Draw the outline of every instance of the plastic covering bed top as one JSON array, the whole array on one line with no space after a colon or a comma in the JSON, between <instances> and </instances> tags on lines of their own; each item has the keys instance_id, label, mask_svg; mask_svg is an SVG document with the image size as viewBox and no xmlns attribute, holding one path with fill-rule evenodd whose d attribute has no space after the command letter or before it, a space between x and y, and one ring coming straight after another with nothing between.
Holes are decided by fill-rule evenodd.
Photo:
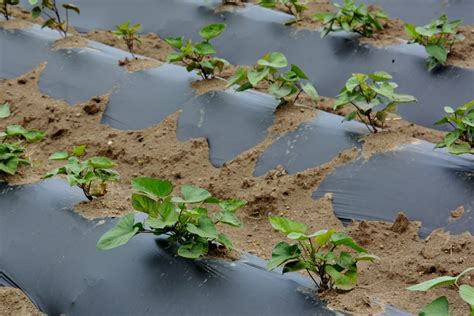
<instances>
[{"instance_id":1,"label":"plastic covering bed top","mask_svg":"<svg viewBox=\"0 0 474 316\"><path fill-rule=\"evenodd\" d=\"M265 262L255 257L247 257L235 262L213 259L194 261L175 256L173 249L162 240L149 236L137 236L128 245L109 251L101 251L94 248L98 238L114 224L116 220L101 220L87 221L72 211L73 205L83 200L82 193L61 180L50 180L35 184L12 187L0 183L0 272L7 276L2 280L12 280L3 284L9 285L13 282L26 293L41 310L49 315L148 315L152 314L177 315L337 315L325 307L308 287L308 280L298 275L287 277L275 272L267 272L264 267Z\"/></svg>"},{"instance_id":2,"label":"plastic covering bed top","mask_svg":"<svg viewBox=\"0 0 474 316\"><path fill-rule=\"evenodd\" d=\"M400 114L408 120L424 126L433 127L433 123L442 116L444 105L459 106L474 98L474 69L462 68L449 66L430 73L426 70L425 60L427 56L422 46L404 44L383 48L361 45L354 36L338 34L321 39L318 31L300 30L282 24L291 17L283 13L250 5L232 12L213 12L219 1L162 0L158 1L144 0L139 3L122 0L116 1L107 0L103 1L78 0L74 2L81 7L81 15L72 17L72 23L83 31L100 28L111 29L124 21L130 20L142 24L144 32L154 32L163 37L170 36L183 36L197 39L199 29L208 23L223 22L227 24L227 29L215 42L219 56L225 58L234 64L252 65L264 54L270 51L281 51L287 56L290 62L298 64L309 76L318 89L321 95L333 97L338 93L352 73L383 70L392 73L402 92L415 95L418 99L419 103L400 106Z\"/></svg>"}]
</instances>

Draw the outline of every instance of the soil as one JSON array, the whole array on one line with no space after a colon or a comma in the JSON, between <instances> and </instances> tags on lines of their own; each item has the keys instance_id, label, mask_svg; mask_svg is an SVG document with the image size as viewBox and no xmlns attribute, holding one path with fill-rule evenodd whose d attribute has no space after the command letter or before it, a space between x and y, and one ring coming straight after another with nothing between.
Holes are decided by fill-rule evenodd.
<instances>
[{"instance_id":1,"label":"soil","mask_svg":"<svg viewBox=\"0 0 474 316\"><path fill-rule=\"evenodd\" d=\"M21 290L14 288L4 288L0 287L0 315L5 316L40 316L45 315L40 312L37 309Z\"/></svg>"},{"instance_id":2,"label":"soil","mask_svg":"<svg viewBox=\"0 0 474 316\"><path fill-rule=\"evenodd\" d=\"M228 162L221 168L214 168L209 161L209 149L206 139L195 139L184 142L177 141L175 130L179 113L172 114L156 126L137 131L121 131L99 123L108 102L108 95L98 96L84 103L71 106L65 102L42 95L38 88L38 79L45 66L40 64L36 69L15 79L0 81L0 103L11 103L12 116L0 121L0 130L11 124L21 124L29 129L39 129L47 132L46 139L36 144L27 145L27 155L32 159L32 167L22 167L16 176L4 178L11 184L37 183L47 171L59 166L61 162L47 160L50 154L83 144L87 146L87 157L98 155L105 156L117 162L121 180L109 186L107 195L94 201L77 205L75 211L87 218L120 217L130 211L130 178L142 175L170 179L177 187L186 183L192 183L207 189L219 198L240 198L248 201L248 205L241 210L239 215L244 225L242 229L222 228L233 240L237 251L248 252L267 259L271 256L272 246L283 238L268 224L267 215L274 214L305 222L313 231L333 227L351 235L368 250L381 258L379 263L360 266L360 286L349 292L328 292L320 294L335 309L363 315L380 313L383 305L388 303L414 313L442 293L448 296L455 315L464 315L468 313L467 307L458 297L454 288L445 288L425 293L408 292L404 288L419 282L442 275L455 274L474 264L474 238L468 233L455 236L436 230L425 240L420 240L417 236L419 225L399 217L395 224L382 222L355 222L346 228L335 216L330 193L315 202L310 195L336 167L349 163L358 157L359 151L353 148L343 151L328 163L291 175L280 166L259 177L252 175L258 157L271 143L275 136L296 129L298 125L313 118L320 112L312 107L308 98L302 98L300 102L303 106L284 106L275 113L274 125L268 130L268 135L261 143ZM411 137L437 142L443 133L414 125L392 116L385 131L364 137L362 153L367 158L374 153L390 150L399 144L417 141ZM136 53L163 61L170 49L160 38L151 36ZM196 82L192 84L200 93L215 89L222 89L222 80L215 79L209 82ZM15 314L14 299L9 298L16 290L8 290L4 293L0 292L0 312L5 304L8 312ZM322 98L318 107L325 110L332 108L333 99ZM85 36L92 40L91 34L100 34L93 32Z\"/></svg>"}]
</instances>

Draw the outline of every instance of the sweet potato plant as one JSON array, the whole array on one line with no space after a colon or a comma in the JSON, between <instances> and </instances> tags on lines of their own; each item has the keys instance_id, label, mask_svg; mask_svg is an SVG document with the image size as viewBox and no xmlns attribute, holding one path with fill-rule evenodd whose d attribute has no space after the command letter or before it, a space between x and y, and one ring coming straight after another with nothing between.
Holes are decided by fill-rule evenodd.
<instances>
[{"instance_id":1,"label":"sweet potato plant","mask_svg":"<svg viewBox=\"0 0 474 316\"><path fill-rule=\"evenodd\" d=\"M442 141L437 144L435 148L442 148L446 147L451 154L459 155L462 154L474 154L474 100L472 100L468 103L459 107L455 110L451 107L444 107L444 111L448 114L434 124L436 125L449 124L454 130L446 134Z\"/></svg>"},{"instance_id":2,"label":"sweet potato plant","mask_svg":"<svg viewBox=\"0 0 474 316\"><path fill-rule=\"evenodd\" d=\"M85 154L85 146L78 146L73 148L72 153L69 153L65 151L53 153L49 158L51 160L68 161L64 166L52 170L45 175L44 178L49 178L61 174L66 175L69 185L81 188L84 194L89 200L93 200L94 197L99 197L105 195L107 191L107 184L116 181L120 178L118 172L113 169L116 165L114 162L105 157L95 156L82 161L79 158Z\"/></svg>"},{"instance_id":3,"label":"sweet potato plant","mask_svg":"<svg viewBox=\"0 0 474 316\"><path fill-rule=\"evenodd\" d=\"M285 7L289 14L293 15L296 18L294 18L284 24L289 25L295 23L302 19L302 13L308 9L305 2L302 2L298 0L262 0L257 4L263 7L270 8L274 8L278 5Z\"/></svg>"},{"instance_id":4,"label":"sweet potato plant","mask_svg":"<svg viewBox=\"0 0 474 316\"><path fill-rule=\"evenodd\" d=\"M350 121L357 117L364 123L370 132L375 133L378 131L377 126L381 126L383 129L388 113L396 113L398 104L417 102L416 98L410 95L396 93L395 89L399 86L395 83L390 81L393 77L385 72L375 72L369 74L355 73L350 77L341 91L336 97L336 101L334 105L334 111L349 105L351 105L355 110L346 115L345 120Z\"/></svg>"},{"instance_id":5,"label":"sweet potato plant","mask_svg":"<svg viewBox=\"0 0 474 316\"><path fill-rule=\"evenodd\" d=\"M271 259L268 263L267 268L270 272L280 266L283 268L283 273L305 270L314 282L322 290L333 289L346 290L350 290L356 286L358 278L357 269L357 262L362 261L373 261L379 258L374 255L369 254L349 236L343 233L337 232L333 229L326 230L322 230L309 234L307 232L308 228L305 224L282 217L274 216L270 216L269 219L272 227L282 233L289 239L296 242L292 244L283 241L278 243L273 249ZM355 254L345 251L339 249L344 248L352 250Z\"/></svg>"},{"instance_id":6,"label":"sweet potato plant","mask_svg":"<svg viewBox=\"0 0 474 316\"><path fill-rule=\"evenodd\" d=\"M36 18L42 16L46 19L42 26L43 28L46 27L57 30L61 36L65 37L68 35L69 27L69 11L73 11L77 14L80 14L80 9L76 5L69 3L65 3L60 6L64 9L65 16L63 16L60 9L57 4L56 0L27 0L33 6L34 6L31 12L33 17Z\"/></svg>"},{"instance_id":7,"label":"sweet potato plant","mask_svg":"<svg viewBox=\"0 0 474 316\"><path fill-rule=\"evenodd\" d=\"M135 59L135 49L136 45L141 43L140 38L139 40L138 33L141 28L141 24L131 25L131 21L127 21L122 24L118 25L114 31L111 32L119 39L123 40L127 47L127 48L134 59Z\"/></svg>"},{"instance_id":8,"label":"sweet potato plant","mask_svg":"<svg viewBox=\"0 0 474 316\"><path fill-rule=\"evenodd\" d=\"M30 165L29 160L25 156L25 148L18 143L0 143L0 175L3 173L10 175L15 175L17 171L19 166L24 165Z\"/></svg>"},{"instance_id":9,"label":"sweet potato plant","mask_svg":"<svg viewBox=\"0 0 474 316\"><path fill-rule=\"evenodd\" d=\"M29 143L37 142L43 139L45 132L33 129L34 130L26 130L23 126L19 125L8 125L6 130L0 133L0 139L3 139L3 143L9 139L25 140Z\"/></svg>"},{"instance_id":10,"label":"sweet potato plant","mask_svg":"<svg viewBox=\"0 0 474 316\"><path fill-rule=\"evenodd\" d=\"M167 56L167 62L171 63L180 62L185 63L187 71L191 72L192 71L197 70L198 74L205 80L214 78L216 70L222 71L227 62L226 60L211 56L217 53L214 47L210 42L211 40L219 36L225 29L226 25L222 23L218 23L214 24L210 24L202 28L199 33L203 41L194 44L191 40L185 41L183 37L171 37L165 38L165 41L178 51L172 53Z\"/></svg>"},{"instance_id":11,"label":"sweet potato plant","mask_svg":"<svg viewBox=\"0 0 474 316\"><path fill-rule=\"evenodd\" d=\"M416 43L422 45L429 56L427 60L427 65L429 72L440 65L444 65L455 42L463 40L463 36L458 33L458 27L462 24L462 20L457 20L449 21L447 15L442 15L441 17L424 26L417 26L413 24L405 24L405 30L410 39L409 43Z\"/></svg>"},{"instance_id":12,"label":"sweet potato plant","mask_svg":"<svg viewBox=\"0 0 474 316\"><path fill-rule=\"evenodd\" d=\"M125 244L133 237L138 234L149 233L156 235L167 235L169 240L179 245L177 253L181 257L196 259L207 254L210 249L219 245L228 249L232 249L233 245L229 237L225 234L218 231L217 225L222 224L240 228L241 223L235 215L236 211L247 203L243 200L221 200L212 196L208 191L193 185L182 185L181 190L181 195L173 196L173 184L167 180L144 177L132 179L132 206L135 210L146 214L147 218L143 221L136 221L133 212L120 219L117 225L102 236L96 245L100 249L111 249ZM219 208L219 212L213 215L209 214L208 207L213 205Z\"/></svg>"},{"instance_id":13,"label":"sweet potato plant","mask_svg":"<svg viewBox=\"0 0 474 316\"><path fill-rule=\"evenodd\" d=\"M15 6L19 4L19 0L0 0L0 12L4 17L7 20L9 20L11 16L10 8L11 6Z\"/></svg>"},{"instance_id":14,"label":"sweet potato plant","mask_svg":"<svg viewBox=\"0 0 474 316\"><path fill-rule=\"evenodd\" d=\"M382 10L369 11L367 5L365 4L356 5L353 0L344 0L344 5L342 6L336 3L334 4L339 10L335 13L325 12L319 13L314 16L314 19L321 21L325 25L320 37L324 37L331 32L340 32L338 31L354 32L359 34L364 37L371 37L375 31L381 30L383 29L382 20L389 18Z\"/></svg>"},{"instance_id":15,"label":"sweet potato plant","mask_svg":"<svg viewBox=\"0 0 474 316\"><path fill-rule=\"evenodd\" d=\"M309 80L308 76L295 64L291 64L290 70L281 73L279 70L288 66L288 60L282 53L276 52L272 52L263 56L252 69L238 68L233 77L230 78L227 86L238 85L237 91L244 91L255 87L260 84L264 84L267 88L268 93L280 101L279 106L287 104L295 104L302 92L308 95L315 104L320 99L316 89Z\"/></svg>"},{"instance_id":16,"label":"sweet potato plant","mask_svg":"<svg viewBox=\"0 0 474 316\"><path fill-rule=\"evenodd\" d=\"M424 292L436 287L445 286L453 286L458 289L459 296L470 306L470 315L474 316L474 287L468 284L460 284L462 279L465 275L474 271L474 267L471 267L464 270L463 272L456 276L443 276L429 280L407 288L409 291L422 291ZM425 306L420 312L419 315L427 315L448 316L452 315L449 309L449 303L446 296L441 296Z\"/></svg>"}]
</instances>

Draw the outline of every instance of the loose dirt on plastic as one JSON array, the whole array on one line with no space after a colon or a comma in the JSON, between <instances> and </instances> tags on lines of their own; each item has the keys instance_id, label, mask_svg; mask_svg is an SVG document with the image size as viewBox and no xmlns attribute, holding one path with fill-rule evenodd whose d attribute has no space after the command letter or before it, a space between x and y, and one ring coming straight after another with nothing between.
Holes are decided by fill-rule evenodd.
<instances>
[{"instance_id":1,"label":"loose dirt on plastic","mask_svg":"<svg viewBox=\"0 0 474 316\"><path fill-rule=\"evenodd\" d=\"M0 315L5 316L40 316L45 315L38 311L34 305L28 298L21 290L14 288L4 288L0 287Z\"/></svg>"},{"instance_id":2,"label":"loose dirt on plastic","mask_svg":"<svg viewBox=\"0 0 474 316\"><path fill-rule=\"evenodd\" d=\"M71 106L65 102L42 95L38 88L38 81L45 65L41 64L34 70L15 79L0 81L0 103L11 103L12 117L0 120L0 130L11 124L21 124L29 129L39 129L47 132L46 139L36 144L27 145L27 154L32 160L32 166L21 168L18 175L3 179L12 184L36 183L48 171L62 163L48 160L49 155L57 151L67 150L76 145L87 145L87 157L98 155L105 156L116 161L122 178L120 182L109 186L108 194L102 198L76 206L76 211L86 218L119 217L130 211L130 181L132 177L145 176L170 179L178 188L181 184L190 183L203 187L219 198L243 198L249 203L238 213L244 225L242 229L222 228L233 240L237 251L248 252L266 259L270 258L273 245L284 238L272 229L267 218L270 213L305 222L313 231L333 227L350 234L369 251L381 257L381 262L371 265L361 265L359 286L350 292L330 292L321 294L334 309L362 315L380 313L385 303L416 313L426 304L441 294L448 296L456 316L468 314L467 306L457 297L455 288L445 288L425 293L406 292L406 287L427 279L447 274L455 274L474 264L474 239L469 233L453 236L437 230L424 241L417 237L418 224L398 219L396 225L382 222L355 222L345 229L334 214L330 193L315 202L310 195L333 170L360 157L361 151L353 148L341 152L328 163L289 176L281 165L259 177L254 177L253 172L257 159L272 142L274 137L297 128L299 124L318 115L318 110L311 108L306 98L300 100L303 106L285 106L275 112L274 124L268 131L268 136L259 144L226 163L221 169L210 165L208 143L204 138L181 142L176 139L176 126L179 113L172 114L156 126L137 131L121 131L99 123L108 102L108 95L98 96L84 103ZM424 139L431 130L411 125L412 129L392 125L403 120L392 120L387 131L365 137L362 151L365 156L389 150L401 144L412 142L412 134ZM319 106L323 109L331 108L333 99L323 98ZM193 83L196 88L219 89L213 84ZM0 302L12 293L7 289L8 294L0 295ZM427 137L440 139L440 133Z\"/></svg>"}]
</instances>

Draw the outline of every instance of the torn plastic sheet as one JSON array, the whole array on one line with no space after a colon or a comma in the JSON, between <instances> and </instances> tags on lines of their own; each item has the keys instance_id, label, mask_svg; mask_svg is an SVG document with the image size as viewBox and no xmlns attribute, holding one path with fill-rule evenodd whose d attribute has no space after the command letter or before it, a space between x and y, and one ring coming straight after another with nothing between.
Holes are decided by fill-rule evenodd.
<instances>
[{"instance_id":1,"label":"torn plastic sheet","mask_svg":"<svg viewBox=\"0 0 474 316\"><path fill-rule=\"evenodd\" d=\"M364 73L383 70L391 73L401 92L415 95L420 101L416 104L404 105L400 107L400 114L409 121L429 127L444 114L443 107L447 105L459 106L474 98L474 90L471 85L474 80L474 69L463 68L448 66L431 73L427 71L425 63L427 55L421 46L405 44L391 47L381 48L359 44L356 37L343 34L337 34L321 39L319 31L299 30L282 24L292 16L272 10L250 5L232 12L213 12L218 1L210 1L206 4L200 1L178 0L142 1L139 6L135 2L106 0L100 1L78 0L74 2L81 7L84 13L72 19L72 23L84 30L99 28L111 29L128 19L143 25L143 32L154 32L163 37L170 36L182 36L198 39L199 28L209 23L222 22L227 23L227 29L220 37L213 41L220 57L225 58L234 64L252 65L264 54L270 51L279 51L285 54L290 62L297 63L310 77L322 96L335 97L352 73L359 71ZM442 125L434 128L445 129Z\"/></svg>"},{"instance_id":2,"label":"torn plastic sheet","mask_svg":"<svg viewBox=\"0 0 474 316\"><path fill-rule=\"evenodd\" d=\"M318 199L327 193L331 193L334 208L337 218L344 219L393 221L399 211L403 211L410 220L417 220L423 223L419 234L426 237L433 229L442 228L453 233L469 232L474 235L474 157L449 155L445 150L433 150L433 144L422 141L416 143L401 146L395 150L374 155L367 160L361 157L353 162L336 168L334 172L328 175L313 194L313 198ZM460 218L456 219L450 217L451 212L460 207L465 211Z\"/></svg>"},{"instance_id":3,"label":"torn plastic sheet","mask_svg":"<svg viewBox=\"0 0 474 316\"><path fill-rule=\"evenodd\" d=\"M368 133L366 128L363 124L353 121L342 123L343 118L339 116L320 111L318 111L316 117L309 122L303 123L294 131L284 134L276 139L259 158L253 175L260 176L281 164L289 174L291 174L321 165L330 161L343 151L352 148L361 148L360 138Z\"/></svg>"},{"instance_id":4,"label":"torn plastic sheet","mask_svg":"<svg viewBox=\"0 0 474 316\"><path fill-rule=\"evenodd\" d=\"M177 136L179 140L185 141L191 138L205 137L208 141L210 149L209 157L212 164L217 167L221 167L224 162L231 160L244 151L249 149L261 142L266 137L268 128L272 126L274 117L274 111L278 103L274 98L268 95L252 91L247 91L238 93L226 91L216 91L207 93L192 100L185 105L178 121Z\"/></svg>"},{"instance_id":5,"label":"torn plastic sheet","mask_svg":"<svg viewBox=\"0 0 474 316\"><path fill-rule=\"evenodd\" d=\"M97 250L95 244L102 234L115 224L117 220L87 220L72 211L73 204L84 200L79 189L69 187L65 181L54 179L35 184L12 187L0 184L0 271L21 288L41 310L49 315L146 315L159 313L166 315L337 315L332 311L328 310L312 291L307 288L308 280L299 276L283 276L276 272L266 272L263 261L253 256L235 262L212 259L192 261L179 257L162 242L149 235L135 237L127 245L108 251Z\"/></svg>"}]
</instances>

